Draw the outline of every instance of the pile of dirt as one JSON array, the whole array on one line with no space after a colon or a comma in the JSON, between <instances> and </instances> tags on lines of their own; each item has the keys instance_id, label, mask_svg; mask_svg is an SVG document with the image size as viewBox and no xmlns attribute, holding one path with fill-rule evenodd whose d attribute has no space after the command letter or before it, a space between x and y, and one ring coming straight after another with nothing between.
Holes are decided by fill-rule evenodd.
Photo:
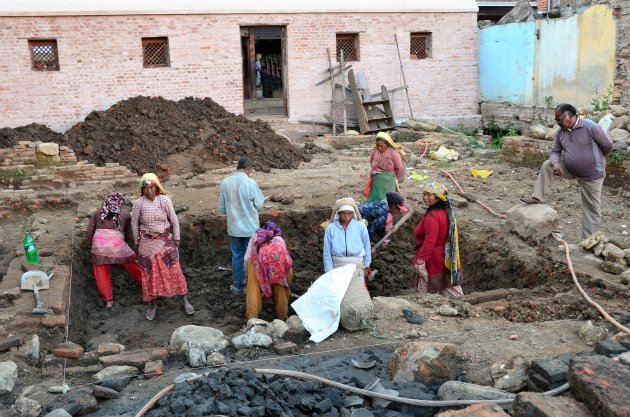
<instances>
[{"instance_id":1,"label":"pile of dirt","mask_svg":"<svg viewBox=\"0 0 630 417\"><path fill-rule=\"evenodd\" d=\"M186 154L192 162L191 169L198 173L219 165L231 164L241 156L249 156L254 162L254 169L267 171L271 168L296 168L304 157L303 151L293 146L286 138L277 135L265 122L253 121L229 112L209 98L186 98L175 102L159 97L147 97L139 96L119 102L105 111L93 111L85 119L68 130L63 136L62 143L74 149L78 159L86 159L98 165L103 165L107 162L117 162L140 174L147 172L158 172L164 175L181 173L182 169L175 163L168 161L168 157L175 154Z\"/></svg>"},{"instance_id":2,"label":"pile of dirt","mask_svg":"<svg viewBox=\"0 0 630 417\"><path fill-rule=\"evenodd\" d=\"M15 128L0 128L0 149L5 148L10 148L22 141L60 142L62 137L61 133L56 132L45 126L37 123L33 123L28 125Z\"/></svg>"}]
</instances>

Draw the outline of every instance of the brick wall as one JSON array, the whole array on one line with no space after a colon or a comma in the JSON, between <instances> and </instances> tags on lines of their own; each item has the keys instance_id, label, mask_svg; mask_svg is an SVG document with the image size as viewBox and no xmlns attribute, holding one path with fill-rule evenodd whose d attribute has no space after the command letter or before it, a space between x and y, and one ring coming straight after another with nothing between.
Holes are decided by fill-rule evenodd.
<instances>
[{"instance_id":1,"label":"brick wall","mask_svg":"<svg viewBox=\"0 0 630 417\"><path fill-rule=\"evenodd\" d=\"M357 32L360 39L360 62L352 62L353 70L365 72L372 91L379 91L381 83L391 88L403 85L394 36L397 32L414 114L452 125L462 122L475 125L479 123L476 13L364 13L358 14L202 15L0 17L0 56L12 58L0 61L3 80L0 90L0 126L16 127L37 121L61 132L82 120L91 110L102 110L123 99L136 95L162 96L168 99L179 99L187 96L210 97L233 113L243 113L243 92L240 26L269 25L287 26L286 56L288 64L285 84L288 88L288 108L290 121L305 119L323 120L322 113L329 113L330 85L313 86L323 78L327 66L326 47L334 53L336 47L335 32ZM58 40L60 71L32 71L27 41L34 38ZM141 37L168 37L171 67L166 68L142 68ZM409 32L427 31L433 34L432 60L409 60ZM409 113L403 91L394 95L394 113L398 117Z\"/></svg>"},{"instance_id":2,"label":"brick wall","mask_svg":"<svg viewBox=\"0 0 630 417\"><path fill-rule=\"evenodd\" d=\"M66 146L59 146L59 153L52 157L37 152L38 146L41 142L22 141L12 148L0 149L0 184L16 189L65 189L71 184L79 181L83 184L96 184L114 181L125 183L136 181L137 176L127 168L116 163L106 163L104 167L98 167L85 161L78 162L73 150Z\"/></svg>"},{"instance_id":3,"label":"brick wall","mask_svg":"<svg viewBox=\"0 0 630 417\"><path fill-rule=\"evenodd\" d=\"M548 157L552 142L545 140L540 140L527 137L517 136L519 137L505 137L501 153L502 160L509 163L519 166L527 166L533 168L539 168ZM621 166L617 167L607 163L606 170L607 175L605 181L606 186L621 187L625 189L630 189L630 158L626 158L623 162ZM630 154L626 151L626 155Z\"/></svg>"},{"instance_id":4,"label":"brick wall","mask_svg":"<svg viewBox=\"0 0 630 417\"><path fill-rule=\"evenodd\" d=\"M550 108L535 106L521 106L506 102L482 102L481 106L481 110L484 126L488 126L490 122L505 130L512 128L516 128L522 131L528 131L532 125L554 125L554 107Z\"/></svg>"}]
</instances>

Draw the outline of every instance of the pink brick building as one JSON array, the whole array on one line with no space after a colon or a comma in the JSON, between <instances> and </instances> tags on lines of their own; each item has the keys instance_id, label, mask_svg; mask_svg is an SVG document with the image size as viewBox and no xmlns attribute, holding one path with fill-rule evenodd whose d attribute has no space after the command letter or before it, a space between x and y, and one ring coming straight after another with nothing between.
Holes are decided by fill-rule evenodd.
<instances>
[{"instance_id":1,"label":"pink brick building","mask_svg":"<svg viewBox=\"0 0 630 417\"><path fill-rule=\"evenodd\" d=\"M316 2L276 0L210 2L199 0L110 1L82 0L4 0L0 5L0 63L0 126L16 127L38 121L58 131L66 130L93 110L102 110L123 99L137 95L160 96L175 100L188 96L210 97L230 111L243 114L248 99L260 93L261 82L257 89L255 56L260 52L266 70L275 76L266 78L289 121L324 120L323 114L330 112L331 84L314 85L327 76L326 48L330 49L334 65L336 50L357 55L351 64L355 72L364 72L372 91L379 91L381 83L391 88L403 85L395 39L397 35L413 112L416 116L453 126L460 124L475 125L479 122L477 47L477 6L475 0L393 0L382 2L321 0ZM408 116L409 110L404 92L396 92L392 98L396 119Z\"/></svg>"}]
</instances>

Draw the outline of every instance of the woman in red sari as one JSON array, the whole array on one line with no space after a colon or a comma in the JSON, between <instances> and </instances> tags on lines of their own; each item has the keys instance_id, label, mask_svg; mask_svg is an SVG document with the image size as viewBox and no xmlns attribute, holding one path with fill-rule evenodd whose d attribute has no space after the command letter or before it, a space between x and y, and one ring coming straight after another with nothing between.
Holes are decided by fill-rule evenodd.
<instances>
[{"instance_id":1,"label":"woman in red sari","mask_svg":"<svg viewBox=\"0 0 630 417\"><path fill-rule=\"evenodd\" d=\"M132 211L132 229L135 242L138 246L138 261L142 274L142 289L143 301L150 303L146 313L147 320L154 320L157 311L156 298L161 297L181 296L184 312L191 316L195 310L188 300L188 288L180 266L178 249L180 238L180 230L178 220L171 201L164 193L163 187L158 177L154 174L148 173L141 178L138 190L139 198L135 201Z\"/></svg>"},{"instance_id":2,"label":"woman in red sari","mask_svg":"<svg viewBox=\"0 0 630 417\"><path fill-rule=\"evenodd\" d=\"M464 295L461 287L462 281L462 273L459 256L457 227L451 202L446 187L436 182L432 182L425 185L423 192L423 203L428 206L426 214L415 229L416 249L412 272L411 287L416 289L419 294L433 293L451 297L460 297Z\"/></svg>"},{"instance_id":3,"label":"woman in red sari","mask_svg":"<svg viewBox=\"0 0 630 417\"><path fill-rule=\"evenodd\" d=\"M288 315L288 305L290 294L290 286L292 279L292 259L288 251L280 229L275 223L268 221L261 226L251 238L248 247L244 260L248 278L246 293L246 302L247 308L246 319L258 318L261 310L263 297L269 299L274 298L276 306L276 318L286 322Z\"/></svg>"}]
</instances>

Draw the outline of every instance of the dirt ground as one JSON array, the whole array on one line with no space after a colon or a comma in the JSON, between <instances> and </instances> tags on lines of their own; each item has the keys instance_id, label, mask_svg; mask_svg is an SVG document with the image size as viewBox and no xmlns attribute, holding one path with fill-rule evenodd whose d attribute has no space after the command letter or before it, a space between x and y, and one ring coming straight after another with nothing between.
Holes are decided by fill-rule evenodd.
<instances>
[{"instance_id":1,"label":"dirt ground","mask_svg":"<svg viewBox=\"0 0 630 417\"><path fill-rule=\"evenodd\" d=\"M461 312L457 317L442 317L436 311L448 301L440 296L419 298L407 291L414 244L413 229L423 214L421 183L408 179L400 186L415 214L395 235L392 244L377 251L372 264L379 272L369 287L372 296L399 296L409 301L413 309L428 318L424 325L409 324L400 312L377 311L370 329L353 333L341 330L320 344L301 343L299 354L313 359L334 355L355 355L374 348L390 351L409 340L424 340L457 344L463 380L490 384L489 365L520 354L530 359L554 357L564 353L593 349L579 338L577 332L588 318L607 328L610 336L616 332L578 295L557 242L550 238L540 244L524 241L507 230L504 222L473 202L457 209L465 293L503 288L515 288L508 296L480 304L450 303ZM108 311L98 302L88 252L75 244L71 340L84 345L95 338L111 337L130 348L167 346L173 329L190 323L219 328L229 336L244 326L244 299L229 292L231 279L229 250L224 219L217 211L219 181L235 169L224 166L197 174L172 176L165 186L176 207L182 227L181 261L196 311L192 318L185 315L178 300L161 301L155 322L146 322L139 287L120 270L113 273L115 307ZM337 198L351 196L358 200L367 177L372 138L316 139L299 144L310 159L295 169L258 170L251 175L269 198L260 220L273 219L282 227L294 262L295 280L292 291L299 296L323 271L321 254L323 231L319 224L330 216L330 208ZM463 160L438 166L451 173L465 191L486 203L496 212L504 212L531 193L537 170L501 164L497 159L480 159L462 144L463 138L438 134L408 135L429 141L431 151L443 142L457 145ZM586 291L622 324L630 324L627 302L630 291L616 276L604 272L587 260L580 248L571 250L572 262ZM130 415L177 374L184 371L179 363L168 363L166 377L135 381L125 390L125 399L107 402L95 415ZM563 238L573 245L581 240L579 191L575 182L558 181L548 202L558 211ZM627 232L630 193L605 187L603 193L603 228L608 237L630 248ZM282 366L284 359L264 349L227 351L228 362L245 367ZM78 243L83 235L88 217L110 190L94 190L93 198L80 202L74 234ZM408 168L446 184L456 194L454 185L431 161L413 159ZM493 170L493 175L484 180L470 176L470 167ZM416 157L423 153L424 145L410 141L404 145ZM261 319L273 320L273 305L266 304ZM186 166L174 167L175 172L185 172ZM6 222L20 228L19 220ZM12 250L8 242L0 252Z\"/></svg>"}]
</instances>

